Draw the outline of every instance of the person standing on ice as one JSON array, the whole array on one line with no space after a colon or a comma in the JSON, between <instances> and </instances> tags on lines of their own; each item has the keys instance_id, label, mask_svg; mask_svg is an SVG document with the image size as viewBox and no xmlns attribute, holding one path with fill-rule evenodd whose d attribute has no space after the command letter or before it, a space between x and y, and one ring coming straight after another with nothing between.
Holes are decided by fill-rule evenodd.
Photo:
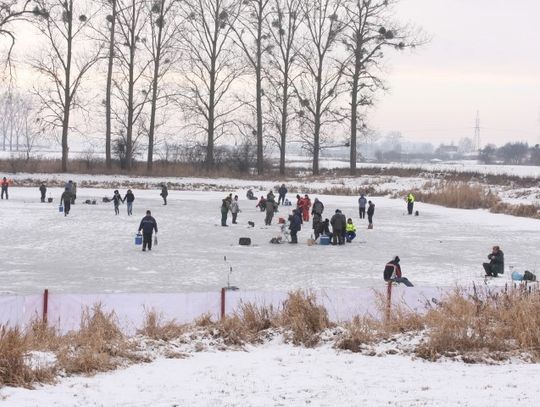
<instances>
[{"instance_id":1,"label":"person standing on ice","mask_svg":"<svg viewBox=\"0 0 540 407\"><path fill-rule=\"evenodd\" d=\"M237 224L236 220L237 218L237 216L240 211L238 200L238 196L236 195L235 195L231 203L230 208L232 216L232 222L233 224Z\"/></svg>"},{"instance_id":2,"label":"person standing on ice","mask_svg":"<svg viewBox=\"0 0 540 407\"><path fill-rule=\"evenodd\" d=\"M3 177L3 178L0 184L1 186L1 199L4 199L4 193L7 201L8 199L8 192L9 182L6 177Z\"/></svg>"},{"instance_id":3,"label":"person standing on ice","mask_svg":"<svg viewBox=\"0 0 540 407\"><path fill-rule=\"evenodd\" d=\"M302 218L304 222L308 222L310 217L311 200L307 194L306 193L303 199L302 210Z\"/></svg>"},{"instance_id":4,"label":"person standing on ice","mask_svg":"<svg viewBox=\"0 0 540 407\"><path fill-rule=\"evenodd\" d=\"M375 209L375 205L372 201L368 201L368 208L367 212L368 218L369 228L373 228L373 218Z\"/></svg>"},{"instance_id":5,"label":"person standing on ice","mask_svg":"<svg viewBox=\"0 0 540 407\"><path fill-rule=\"evenodd\" d=\"M266 206L265 210L266 212L265 221L265 225L270 226L274 215L274 213L277 208L277 204L275 200L275 196L271 190L267 195L266 202Z\"/></svg>"},{"instance_id":6,"label":"person standing on ice","mask_svg":"<svg viewBox=\"0 0 540 407\"><path fill-rule=\"evenodd\" d=\"M228 213L230 209L232 201L232 194L229 194L227 197L222 200L221 211L221 226L227 227L227 221Z\"/></svg>"},{"instance_id":7,"label":"person standing on ice","mask_svg":"<svg viewBox=\"0 0 540 407\"><path fill-rule=\"evenodd\" d=\"M114 194L111 200L112 200L114 205L115 215L119 215L119 206L123 201L120 194L118 190L116 190L115 189Z\"/></svg>"},{"instance_id":8,"label":"person standing on ice","mask_svg":"<svg viewBox=\"0 0 540 407\"><path fill-rule=\"evenodd\" d=\"M279 197L278 198L278 205L284 203L286 195L288 191L285 185L286 184L282 184L278 190Z\"/></svg>"},{"instance_id":9,"label":"person standing on ice","mask_svg":"<svg viewBox=\"0 0 540 407\"><path fill-rule=\"evenodd\" d=\"M497 277L499 273L500 274L504 274L504 254L499 246L493 246L491 253L487 256L490 261L489 263L483 263L483 267L487 276Z\"/></svg>"},{"instance_id":10,"label":"person standing on ice","mask_svg":"<svg viewBox=\"0 0 540 407\"><path fill-rule=\"evenodd\" d=\"M339 209L336 209L335 214L331 217L330 223L332 226L332 245L338 245L336 244L343 245L344 243L344 236L346 225L346 219Z\"/></svg>"},{"instance_id":11,"label":"person standing on ice","mask_svg":"<svg viewBox=\"0 0 540 407\"><path fill-rule=\"evenodd\" d=\"M162 184L162 187L160 195L163 199L164 202L163 205L167 205L168 188L167 188L166 184Z\"/></svg>"},{"instance_id":12,"label":"person standing on ice","mask_svg":"<svg viewBox=\"0 0 540 407\"><path fill-rule=\"evenodd\" d=\"M407 196L406 200L407 202L407 206L408 214L411 215L413 214L413 210L415 198L413 194L411 193L410 192Z\"/></svg>"},{"instance_id":13,"label":"person standing on ice","mask_svg":"<svg viewBox=\"0 0 540 407\"><path fill-rule=\"evenodd\" d=\"M72 195L69 189L66 185L65 190L61 196L60 201L63 205L64 209L64 216L66 216L69 214L71 205Z\"/></svg>"},{"instance_id":14,"label":"person standing on ice","mask_svg":"<svg viewBox=\"0 0 540 407\"><path fill-rule=\"evenodd\" d=\"M289 227L291 239L291 242L288 243L297 244L298 242L297 238L297 234L301 229L302 221L299 210L298 209L294 209L292 215L289 216Z\"/></svg>"},{"instance_id":15,"label":"person standing on ice","mask_svg":"<svg viewBox=\"0 0 540 407\"><path fill-rule=\"evenodd\" d=\"M152 236L153 232L158 233L158 229L156 220L151 215L151 211L147 209L146 215L141 221L138 231L140 234L142 230L143 238L143 244L142 251L146 251L146 247L150 251L152 247Z\"/></svg>"},{"instance_id":16,"label":"person standing on ice","mask_svg":"<svg viewBox=\"0 0 540 407\"><path fill-rule=\"evenodd\" d=\"M133 203L135 198L133 193L132 193L131 189L128 189L126 194L125 195L125 196L122 201L127 203L127 212L128 216L132 215L132 211Z\"/></svg>"},{"instance_id":17,"label":"person standing on ice","mask_svg":"<svg viewBox=\"0 0 540 407\"><path fill-rule=\"evenodd\" d=\"M41 202L44 203L46 198L46 193L47 189L44 183L43 182L39 188L39 190L41 194Z\"/></svg>"},{"instance_id":18,"label":"person standing on ice","mask_svg":"<svg viewBox=\"0 0 540 407\"><path fill-rule=\"evenodd\" d=\"M358 200L359 208L359 215L360 219L365 219L366 211L367 200L364 195L362 193Z\"/></svg>"}]
</instances>

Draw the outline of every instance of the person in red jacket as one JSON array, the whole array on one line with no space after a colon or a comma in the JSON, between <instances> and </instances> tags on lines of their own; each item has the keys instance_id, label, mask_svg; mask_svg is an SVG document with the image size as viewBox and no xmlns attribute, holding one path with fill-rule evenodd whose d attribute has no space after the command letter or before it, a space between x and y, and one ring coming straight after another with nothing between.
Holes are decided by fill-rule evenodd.
<instances>
[{"instance_id":1,"label":"person in red jacket","mask_svg":"<svg viewBox=\"0 0 540 407\"><path fill-rule=\"evenodd\" d=\"M0 184L1 188L1 199L4 199L4 193L6 197L6 200L8 200L8 192L9 182L6 177L3 177L3 178Z\"/></svg>"},{"instance_id":2,"label":"person in red jacket","mask_svg":"<svg viewBox=\"0 0 540 407\"><path fill-rule=\"evenodd\" d=\"M310 214L311 202L309 197L306 193L303 199L302 212L303 221L306 222L308 222L310 217Z\"/></svg>"}]
</instances>

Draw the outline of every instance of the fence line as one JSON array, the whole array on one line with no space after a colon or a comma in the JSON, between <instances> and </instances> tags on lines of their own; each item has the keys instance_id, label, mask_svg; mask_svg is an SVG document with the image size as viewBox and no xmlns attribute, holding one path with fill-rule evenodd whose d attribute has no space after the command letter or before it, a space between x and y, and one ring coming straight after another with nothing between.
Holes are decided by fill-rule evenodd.
<instances>
[{"instance_id":1,"label":"fence line","mask_svg":"<svg viewBox=\"0 0 540 407\"><path fill-rule=\"evenodd\" d=\"M99 303L106 312L115 311L120 327L125 334L132 334L144 324L145 315L149 311L155 311L165 320L175 320L178 324L190 323L206 313L215 319L235 313L243 303L251 303L261 306L272 306L279 310L288 296L288 291L237 291L225 290L213 292L171 293L151 293L147 294L135 293L78 294L53 293L46 289L42 295L0 295L0 325L27 327L34 319L43 320L63 333L79 328L83 311ZM370 315L379 316L380 307L378 303L385 288L352 288L348 289L328 288L311 290L316 295L317 301L327 309L330 319L334 321L348 320L357 315ZM411 288L396 286L392 289L393 302L401 302L413 310L421 311L434 299L438 299L451 288L445 287Z\"/></svg>"}]
</instances>

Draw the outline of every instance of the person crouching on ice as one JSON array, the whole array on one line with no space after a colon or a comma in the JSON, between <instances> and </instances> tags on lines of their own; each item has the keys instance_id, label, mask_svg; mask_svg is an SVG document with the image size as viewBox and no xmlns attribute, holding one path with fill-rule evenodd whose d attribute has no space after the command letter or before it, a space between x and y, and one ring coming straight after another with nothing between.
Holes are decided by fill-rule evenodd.
<instances>
[{"instance_id":1,"label":"person crouching on ice","mask_svg":"<svg viewBox=\"0 0 540 407\"><path fill-rule=\"evenodd\" d=\"M488 263L483 263L483 267L487 276L497 277L499 273L500 274L504 274L504 255L502 251L499 246L493 246L492 251L493 252L488 255L488 259L491 261Z\"/></svg>"},{"instance_id":2,"label":"person crouching on ice","mask_svg":"<svg viewBox=\"0 0 540 407\"><path fill-rule=\"evenodd\" d=\"M400 258L397 256L395 256L394 259L387 263L385 267L383 277L384 275L384 281L389 282L403 283L408 287L413 287L413 285L406 277L402 277L402 274L400 264Z\"/></svg>"},{"instance_id":3,"label":"person crouching on ice","mask_svg":"<svg viewBox=\"0 0 540 407\"><path fill-rule=\"evenodd\" d=\"M346 241L349 243L353 242L352 241L356 236L356 228L351 218L348 218L346 226Z\"/></svg>"}]
</instances>

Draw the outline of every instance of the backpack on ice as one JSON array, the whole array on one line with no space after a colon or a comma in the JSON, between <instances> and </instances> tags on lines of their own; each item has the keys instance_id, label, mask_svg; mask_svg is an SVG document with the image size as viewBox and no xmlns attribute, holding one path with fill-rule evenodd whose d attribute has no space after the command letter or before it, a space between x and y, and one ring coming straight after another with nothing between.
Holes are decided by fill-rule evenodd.
<instances>
[{"instance_id":1,"label":"backpack on ice","mask_svg":"<svg viewBox=\"0 0 540 407\"><path fill-rule=\"evenodd\" d=\"M251 239L248 237L240 237L239 240L239 245L242 245L247 246L251 245Z\"/></svg>"},{"instance_id":2,"label":"backpack on ice","mask_svg":"<svg viewBox=\"0 0 540 407\"><path fill-rule=\"evenodd\" d=\"M527 270L524 273L522 280L525 281L536 281L536 275Z\"/></svg>"}]
</instances>

